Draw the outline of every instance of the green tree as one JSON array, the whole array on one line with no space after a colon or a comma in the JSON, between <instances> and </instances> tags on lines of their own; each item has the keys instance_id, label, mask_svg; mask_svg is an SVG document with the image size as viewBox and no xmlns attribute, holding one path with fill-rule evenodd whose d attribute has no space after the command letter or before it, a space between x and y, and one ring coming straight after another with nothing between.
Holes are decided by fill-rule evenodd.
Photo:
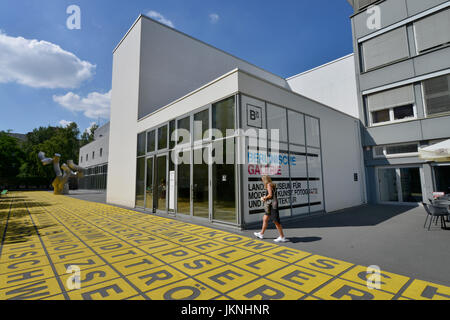
<instances>
[{"instance_id":1,"label":"green tree","mask_svg":"<svg viewBox=\"0 0 450 320\"><path fill-rule=\"evenodd\" d=\"M38 157L38 153L41 151L45 153L47 157L52 157L57 153L61 155L60 164L64 163L68 160L74 160L76 163L78 159L80 143L78 137L80 132L76 123L72 123L66 127L41 127L26 135L28 140L24 143L25 161L20 170L20 177L45 177L51 180L54 176L54 172L52 166L43 166Z\"/></svg>"},{"instance_id":2,"label":"green tree","mask_svg":"<svg viewBox=\"0 0 450 320\"><path fill-rule=\"evenodd\" d=\"M94 123L90 128L89 130L87 129L85 130L81 136L80 143L80 147L82 147L94 141L94 135L95 131L99 128L97 124Z\"/></svg>"},{"instance_id":3,"label":"green tree","mask_svg":"<svg viewBox=\"0 0 450 320\"><path fill-rule=\"evenodd\" d=\"M24 159L24 154L22 150L18 139L12 137L6 132L0 130L0 178L4 178L15 177L19 172L21 166Z\"/></svg>"}]
</instances>

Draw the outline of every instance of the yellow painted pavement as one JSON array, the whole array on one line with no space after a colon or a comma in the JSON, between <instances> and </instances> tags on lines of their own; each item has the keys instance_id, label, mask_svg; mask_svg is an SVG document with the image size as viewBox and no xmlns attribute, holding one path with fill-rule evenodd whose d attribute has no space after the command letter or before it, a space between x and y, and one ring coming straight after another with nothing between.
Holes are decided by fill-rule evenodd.
<instances>
[{"instance_id":1,"label":"yellow painted pavement","mask_svg":"<svg viewBox=\"0 0 450 320\"><path fill-rule=\"evenodd\" d=\"M14 192L0 199L0 299L32 300L37 299L74 300L127 299L133 300L150 299L226 300L230 299L249 300L273 299L304 300L392 299L399 300L422 299L450 300L450 291L449 287L383 271L379 275L379 289L369 289L367 285L367 267L282 246L214 229L107 205L84 201L62 196L55 196L48 192ZM80 288L73 287L73 279L77 274L67 270L71 265L79 269Z\"/></svg>"}]
</instances>

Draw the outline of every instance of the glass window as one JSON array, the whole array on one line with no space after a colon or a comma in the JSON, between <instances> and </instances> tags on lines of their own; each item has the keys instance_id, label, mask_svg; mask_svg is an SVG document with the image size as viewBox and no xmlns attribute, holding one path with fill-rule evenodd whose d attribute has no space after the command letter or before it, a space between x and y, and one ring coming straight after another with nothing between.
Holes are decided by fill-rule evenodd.
<instances>
[{"instance_id":1,"label":"glass window","mask_svg":"<svg viewBox=\"0 0 450 320\"><path fill-rule=\"evenodd\" d=\"M267 109L267 113L268 129L270 130L268 133L269 139L273 140L274 138L272 130L278 130L279 134L279 141L287 142L287 128L286 109L272 105L268 105Z\"/></svg>"},{"instance_id":2,"label":"glass window","mask_svg":"<svg viewBox=\"0 0 450 320\"><path fill-rule=\"evenodd\" d=\"M146 188L146 192L145 190L146 196L146 208L149 209L153 210L154 208L153 198L154 194L153 183L153 163L154 157L151 157L147 159L147 167Z\"/></svg>"},{"instance_id":3,"label":"glass window","mask_svg":"<svg viewBox=\"0 0 450 320\"><path fill-rule=\"evenodd\" d=\"M190 175L191 177L190 170L191 166L190 165L190 161L184 162L184 161L178 165L178 171L177 186L178 190L177 205L177 213L186 215L190 215ZM190 151L185 151L184 154L180 154L180 158L184 158L189 159L190 157Z\"/></svg>"},{"instance_id":4,"label":"glass window","mask_svg":"<svg viewBox=\"0 0 450 320\"><path fill-rule=\"evenodd\" d=\"M374 155L378 157L380 157L384 156L384 147L380 146L378 147L374 147Z\"/></svg>"},{"instance_id":5,"label":"glass window","mask_svg":"<svg viewBox=\"0 0 450 320\"><path fill-rule=\"evenodd\" d=\"M156 143L155 140L155 132L154 130L147 132L147 153L154 152L155 150Z\"/></svg>"},{"instance_id":6,"label":"glass window","mask_svg":"<svg viewBox=\"0 0 450 320\"><path fill-rule=\"evenodd\" d=\"M393 109L394 113L394 120L400 120L408 118L413 118L414 116L414 110L413 105L409 105L405 106L397 107Z\"/></svg>"},{"instance_id":7,"label":"glass window","mask_svg":"<svg viewBox=\"0 0 450 320\"><path fill-rule=\"evenodd\" d=\"M175 133L176 126L175 125L175 120L171 120L169 124L169 149L173 149L175 146L175 142L176 142L175 138L176 138L174 133Z\"/></svg>"},{"instance_id":8,"label":"glass window","mask_svg":"<svg viewBox=\"0 0 450 320\"><path fill-rule=\"evenodd\" d=\"M443 76L427 80L423 82L427 114L432 115L450 112L450 74Z\"/></svg>"},{"instance_id":9,"label":"glass window","mask_svg":"<svg viewBox=\"0 0 450 320\"><path fill-rule=\"evenodd\" d=\"M390 121L390 110L388 109L384 110L383 110L372 112L372 123L377 123L386 122Z\"/></svg>"},{"instance_id":10,"label":"glass window","mask_svg":"<svg viewBox=\"0 0 450 320\"><path fill-rule=\"evenodd\" d=\"M88 161L89 160L88 155L87 153L86 155L86 161Z\"/></svg>"},{"instance_id":11,"label":"glass window","mask_svg":"<svg viewBox=\"0 0 450 320\"><path fill-rule=\"evenodd\" d=\"M137 159L136 188L136 207L144 207L145 182L145 158L143 157Z\"/></svg>"},{"instance_id":12,"label":"glass window","mask_svg":"<svg viewBox=\"0 0 450 320\"><path fill-rule=\"evenodd\" d=\"M156 171L155 169L156 174L155 178L156 196L156 205L158 210L166 211L166 207L167 185L167 155L157 157L156 164Z\"/></svg>"},{"instance_id":13,"label":"glass window","mask_svg":"<svg viewBox=\"0 0 450 320\"><path fill-rule=\"evenodd\" d=\"M234 142L232 143L224 143L225 153L224 158L231 161L223 161L220 163L213 163L212 167L213 197L213 219L228 222L236 222L236 213L235 192L236 188L235 173L235 153ZM228 139L230 142L235 140L233 139Z\"/></svg>"},{"instance_id":14,"label":"glass window","mask_svg":"<svg viewBox=\"0 0 450 320\"><path fill-rule=\"evenodd\" d=\"M204 136L205 138L205 134L209 129L209 109L208 109L194 115L194 141L198 141L203 140Z\"/></svg>"},{"instance_id":15,"label":"glass window","mask_svg":"<svg viewBox=\"0 0 450 320\"><path fill-rule=\"evenodd\" d=\"M142 133L138 134L137 141L137 156L140 156L145 155L145 149L146 141L145 143L146 137L145 131L144 133Z\"/></svg>"},{"instance_id":16,"label":"glass window","mask_svg":"<svg viewBox=\"0 0 450 320\"><path fill-rule=\"evenodd\" d=\"M418 151L418 145L416 144L410 144L406 145L386 146L386 154L389 155L402 154L413 153L417 153Z\"/></svg>"},{"instance_id":17,"label":"glass window","mask_svg":"<svg viewBox=\"0 0 450 320\"><path fill-rule=\"evenodd\" d=\"M168 126L166 125L158 129L158 150L160 150L167 149L168 145Z\"/></svg>"},{"instance_id":18,"label":"glass window","mask_svg":"<svg viewBox=\"0 0 450 320\"><path fill-rule=\"evenodd\" d=\"M100 149L100 156L101 158L103 154L103 150L101 147Z\"/></svg>"},{"instance_id":19,"label":"glass window","mask_svg":"<svg viewBox=\"0 0 450 320\"><path fill-rule=\"evenodd\" d=\"M443 192L446 194L450 194L450 166L437 166L435 167L434 168L434 174L436 182L436 187L435 191L438 192Z\"/></svg>"},{"instance_id":20,"label":"glass window","mask_svg":"<svg viewBox=\"0 0 450 320\"><path fill-rule=\"evenodd\" d=\"M202 161L194 161L193 168L193 213L195 217L209 218L209 167L207 163L206 164L203 158L203 155L208 153L208 149L206 148L194 150L194 160L196 157Z\"/></svg>"},{"instance_id":21,"label":"glass window","mask_svg":"<svg viewBox=\"0 0 450 320\"><path fill-rule=\"evenodd\" d=\"M230 130L230 129L234 131L235 127L235 117L234 112L235 100L234 96L212 105L212 128L220 130L223 137L226 137L227 129Z\"/></svg>"},{"instance_id":22,"label":"glass window","mask_svg":"<svg viewBox=\"0 0 450 320\"><path fill-rule=\"evenodd\" d=\"M178 140L177 144L185 144L190 143L190 117L188 117L178 120L178 132L177 137L178 135ZM180 130L187 131L185 132L180 132Z\"/></svg>"},{"instance_id":23,"label":"glass window","mask_svg":"<svg viewBox=\"0 0 450 320\"><path fill-rule=\"evenodd\" d=\"M95 151L93 151L92 154L92 158L94 161L95 157Z\"/></svg>"},{"instance_id":24,"label":"glass window","mask_svg":"<svg viewBox=\"0 0 450 320\"><path fill-rule=\"evenodd\" d=\"M83 156L81 156L80 161L81 164L83 161Z\"/></svg>"},{"instance_id":25,"label":"glass window","mask_svg":"<svg viewBox=\"0 0 450 320\"><path fill-rule=\"evenodd\" d=\"M403 202L418 203L423 201L421 183L420 172L420 168L401 168L400 170L402 197Z\"/></svg>"},{"instance_id":26,"label":"glass window","mask_svg":"<svg viewBox=\"0 0 450 320\"><path fill-rule=\"evenodd\" d=\"M320 148L320 135L319 120L317 119L306 116L306 141L308 146Z\"/></svg>"},{"instance_id":27,"label":"glass window","mask_svg":"<svg viewBox=\"0 0 450 320\"><path fill-rule=\"evenodd\" d=\"M289 133L289 137L290 143L292 143L304 145L305 143L304 121L304 117L303 115L296 112L290 111L288 111Z\"/></svg>"},{"instance_id":28,"label":"glass window","mask_svg":"<svg viewBox=\"0 0 450 320\"><path fill-rule=\"evenodd\" d=\"M379 184L380 200L383 202L390 202L395 201L393 202L399 201L399 198L397 186L397 180L396 169L379 169L378 173L379 175Z\"/></svg>"}]
</instances>

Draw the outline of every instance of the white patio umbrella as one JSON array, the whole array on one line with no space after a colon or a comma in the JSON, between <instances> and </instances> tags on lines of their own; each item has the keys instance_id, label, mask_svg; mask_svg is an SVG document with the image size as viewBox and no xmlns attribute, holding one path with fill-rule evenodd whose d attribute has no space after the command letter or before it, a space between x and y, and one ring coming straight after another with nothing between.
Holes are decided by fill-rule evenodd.
<instances>
[{"instance_id":1,"label":"white patio umbrella","mask_svg":"<svg viewBox=\"0 0 450 320\"><path fill-rule=\"evenodd\" d=\"M430 161L441 162L446 162L450 161L450 139L445 141L429 146L425 148L419 148L419 157L422 159Z\"/></svg>"}]
</instances>

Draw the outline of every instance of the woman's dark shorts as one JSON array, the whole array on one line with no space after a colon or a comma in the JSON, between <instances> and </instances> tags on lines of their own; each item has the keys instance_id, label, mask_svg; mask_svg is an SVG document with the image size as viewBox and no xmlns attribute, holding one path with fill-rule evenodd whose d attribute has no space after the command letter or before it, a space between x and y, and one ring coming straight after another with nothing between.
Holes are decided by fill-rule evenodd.
<instances>
[{"instance_id":1,"label":"woman's dark shorts","mask_svg":"<svg viewBox=\"0 0 450 320\"><path fill-rule=\"evenodd\" d=\"M264 210L265 208L265 215L270 217L271 218L273 222L280 223L280 221L279 210L272 207L272 205L265 205Z\"/></svg>"}]
</instances>

